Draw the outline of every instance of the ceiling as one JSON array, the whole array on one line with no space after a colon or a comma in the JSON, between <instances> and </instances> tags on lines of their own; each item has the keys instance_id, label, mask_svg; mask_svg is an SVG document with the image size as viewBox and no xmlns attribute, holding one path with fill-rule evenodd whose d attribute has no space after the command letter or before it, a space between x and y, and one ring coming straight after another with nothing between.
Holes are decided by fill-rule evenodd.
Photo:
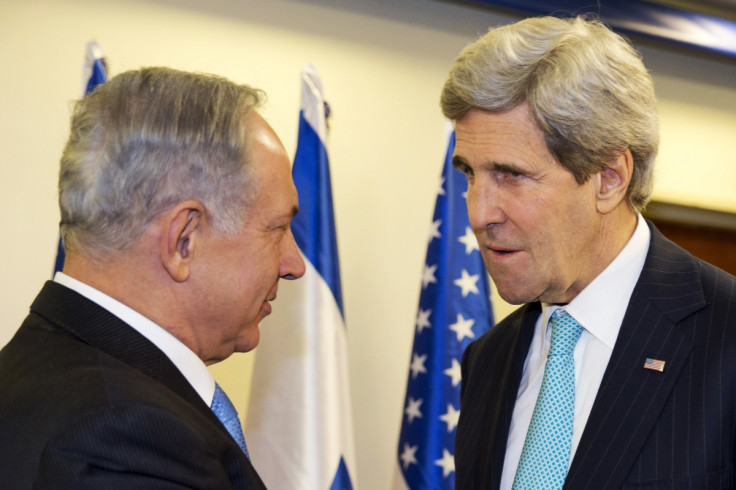
<instances>
[{"instance_id":1,"label":"ceiling","mask_svg":"<svg viewBox=\"0 0 736 490\"><path fill-rule=\"evenodd\" d=\"M655 3L706 14L736 20L736 0L649 0Z\"/></svg>"},{"instance_id":2,"label":"ceiling","mask_svg":"<svg viewBox=\"0 0 736 490\"><path fill-rule=\"evenodd\" d=\"M593 13L598 15L614 28L627 35L669 43L681 47L698 49L715 56L723 56L732 61L736 59L736 0L448 0L458 2L476 4L529 15L547 15L551 12Z\"/></svg>"}]
</instances>

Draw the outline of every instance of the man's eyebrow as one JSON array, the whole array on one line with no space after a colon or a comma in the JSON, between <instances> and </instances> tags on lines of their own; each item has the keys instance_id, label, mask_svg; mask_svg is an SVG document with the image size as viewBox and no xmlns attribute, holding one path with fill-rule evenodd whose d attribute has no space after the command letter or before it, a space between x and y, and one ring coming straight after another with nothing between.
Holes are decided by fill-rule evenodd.
<instances>
[{"instance_id":1,"label":"man's eyebrow","mask_svg":"<svg viewBox=\"0 0 736 490\"><path fill-rule=\"evenodd\" d=\"M486 170L516 173L523 173L522 169L517 165L509 163L504 163L493 161L485 162L478 166L481 170ZM452 163L455 168L461 171L471 167L465 158L455 154L452 159Z\"/></svg>"},{"instance_id":2,"label":"man's eyebrow","mask_svg":"<svg viewBox=\"0 0 736 490\"><path fill-rule=\"evenodd\" d=\"M488 167L494 170L504 172L517 173L521 174L524 173L520 167L514 164L501 163L497 162L490 162Z\"/></svg>"},{"instance_id":3,"label":"man's eyebrow","mask_svg":"<svg viewBox=\"0 0 736 490\"><path fill-rule=\"evenodd\" d=\"M466 159L461 156L457 155L453 155L452 159L452 163L455 168L459 170L463 168L465 168L469 167L469 165Z\"/></svg>"},{"instance_id":4,"label":"man's eyebrow","mask_svg":"<svg viewBox=\"0 0 736 490\"><path fill-rule=\"evenodd\" d=\"M274 223L280 223L287 219L290 221L295 218L299 211L298 206L294 206L290 209L282 213L275 214L273 217Z\"/></svg>"}]
</instances>

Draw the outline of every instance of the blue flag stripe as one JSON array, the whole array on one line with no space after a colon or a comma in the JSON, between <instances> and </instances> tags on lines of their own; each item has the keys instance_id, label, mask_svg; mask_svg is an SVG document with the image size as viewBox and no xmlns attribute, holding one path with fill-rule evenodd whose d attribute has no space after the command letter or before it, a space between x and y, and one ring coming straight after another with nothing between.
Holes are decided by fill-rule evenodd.
<instances>
[{"instance_id":1,"label":"blue flag stripe","mask_svg":"<svg viewBox=\"0 0 736 490\"><path fill-rule=\"evenodd\" d=\"M99 58L94 60L92 68L92 73L88 81L86 88L85 94L89 94L93 91L95 87L107 81L107 76L103 60Z\"/></svg>"},{"instance_id":2,"label":"blue flag stripe","mask_svg":"<svg viewBox=\"0 0 736 490\"><path fill-rule=\"evenodd\" d=\"M353 490L352 482L351 482L348 470L344 458L340 458L340 462L334 479L331 485L329 490Z\"/></svg>"},{"instance_id":3,"label":"blue flag stripe","mask_svg":"<svg viewBox=\"0 0 736 490\"><path fill-rule=\"evenodd\" d=\"M334 296L340 312L344 317L341 283L333 208L331 180L327 153L323 143L318 134L307 121L302 110L299 120L298 145L292 171L293 177L299 196L299 212L292 222L292 228L296 242L302 252L324 279Z\"/></svg>"}]
</instances>

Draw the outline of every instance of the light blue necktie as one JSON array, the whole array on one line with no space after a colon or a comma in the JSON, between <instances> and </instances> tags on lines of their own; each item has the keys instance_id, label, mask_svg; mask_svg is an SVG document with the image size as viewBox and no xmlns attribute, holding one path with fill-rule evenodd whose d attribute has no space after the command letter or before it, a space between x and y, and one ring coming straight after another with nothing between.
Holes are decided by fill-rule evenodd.
<instances>
[{"instance_id":1,"label":"light blue necktie","mask_svg":"<svg viewBox=\"0 0 736 490\"><path fill-rule=\"evenodd\" d=\"M571 447L575 401L575 377L573 353L583 329L581 325L565 311L559 310L550 318L551 334L550 348L541 387L524 444L513 485L513 490L561 489L564 484L568 469Z\"/></svg>"},{"instance_id":2,"label":"light blue necktie","mask_svg":"<svg viewBox=\"0 0 736 490\"><path fill-rule=\"evenodd\" d=\"M240 422L236 409L227 395L222 389L219 384L215 383L215 391L211 407L212 410L238 444L248 459L249 455L245 441Z\"/></svg>"}]
</instances>

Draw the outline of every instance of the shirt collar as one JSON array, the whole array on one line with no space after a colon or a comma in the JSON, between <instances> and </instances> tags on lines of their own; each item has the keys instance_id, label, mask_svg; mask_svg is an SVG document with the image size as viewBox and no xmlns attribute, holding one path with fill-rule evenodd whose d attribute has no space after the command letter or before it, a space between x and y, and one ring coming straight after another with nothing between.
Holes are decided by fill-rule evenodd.
<instances>
[{"instance_id":1,"label":"shirt collar","mask_svg":"<svg viewBox=\"0 0 736 490\"><path fill-rule=\"evenodd\" d=\"M211 405L215 388L215 382L213 377L202 360L189 348L166 330L144 316L127 306L104 293L62 272L55 272L54 281L73 290L104 308L132 327L156 346L167 356L207 404Z\"/></svg>"},{"instance_id":2,"label":"shirt collar","mask_svg":"<svg viewBox=\"0 0 736 490\"><path fill-rule=\"evenodd\" d=\"M643 217L637 212L637 225L631 238L614 260L584 289L566 306L542 304L542 325L547 325L550 316L557 310L562 308L574 318L592 335L611 349L615 344L631 295L641 273L649 247L651 233Z\"/></svg>"}]
</instances>

